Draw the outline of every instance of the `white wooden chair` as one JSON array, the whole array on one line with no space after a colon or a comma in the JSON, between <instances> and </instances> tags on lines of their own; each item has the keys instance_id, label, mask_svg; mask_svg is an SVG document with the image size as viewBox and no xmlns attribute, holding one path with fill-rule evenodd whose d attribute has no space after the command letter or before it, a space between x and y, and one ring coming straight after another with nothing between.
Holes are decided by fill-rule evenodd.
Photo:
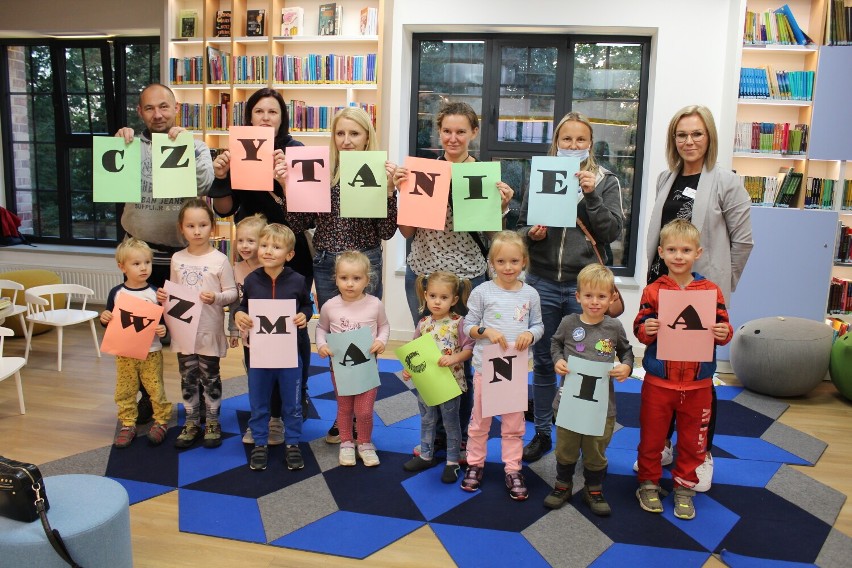
<instances>
[{"instance_id":1,"label":"white wooden chair","mask_svg":"<svg viewBox=\"0 0 852 568\"><path fill-rule=\"evenodd\" d=\"M22 332L24 334L26 345L29 347L30 337L27 331L27 326L24 314L28 313L26 305L16 305L18 293L24 291L25 287L20 283L10 280L6 280L0 279L0 296L5 296L10 298L12 304L5 310L3 310L3 317L10 318L18 315ZM4 293L6 290L10 290L11 294Z\"/></svg>"},{"instance_id":2,"label":"white wooden chair","mask_svg":"<svg viewBox=\"0 0 852 568\"><path fill-rule=\"evenodd\" d=\"M96 311L86 310L86 304L88 297L94 295L94 291L89 288L75 284L53 284L29 288L25 292L28 314L26 318L29 322L28 336L32 337L33 327L36 323L56 327L58 347L57 366L61 373L63 341L63 327L89 321L97 356L101 357L98 338L94 321L99 315ZM72 308L72 295L82 296L80 308ZM66 298L65 305L55 306L55 296L64 294ZM32 342L28 342L26 355L27 359Z\"/></svg>"},{"instance_id":3,"label":"white wooden chair","mask_svg":"<svg viewBox=\"0 0 852 568\"><path fill-rule=\"evenodd\" d=\"M26 361L24 357L7 357L3 356L3 350L5 337L14 335L14 333L10 328L0 327L0 382L14 375L17 388L19 404L21 414L25 414L25 406L24 402L20 369L25 365Z\"/></svg>"}]
</instances>

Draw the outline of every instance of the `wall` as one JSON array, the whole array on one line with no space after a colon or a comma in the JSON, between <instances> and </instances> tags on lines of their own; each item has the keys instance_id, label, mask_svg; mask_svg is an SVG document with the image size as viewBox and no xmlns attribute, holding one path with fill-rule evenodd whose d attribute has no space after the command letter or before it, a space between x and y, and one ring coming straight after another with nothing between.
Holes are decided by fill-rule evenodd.
<instances>
[{"instance_id":1,"label":"wall","mask_svg":"<svg viewBox=\"0 0 852 568\"><path fill-rule=\"evenodd\" d=\"M635 278L623 279L618 283L624 294L627 309L622 319L629 327L637 311L645 271L644 248L647 214L654 200L656 175L665 168L665 135L669 120L676 110L688 104L703 103L714 112L721 142L732 140L738 81L738 63L745 1L692 0L680 2L661 0L603 0L596 2L567 2L563 0L537 0L520 9L517 0L501 0L461 2L450 0L432 0L427 11L417 2L394 2L392 36L385 39L385 57L390 58L390 76L384 80L382 113L387 117L400 117L393 121L386 121L382 138L388 148L390 161L401 161L408 151L412 33L421 32L579 33L646 35L652 37L646 143L639 235L640 248ZM404 275L398 269L405 241L399 235L386 246L385 303L395 338L407 339L407 330L413 329L404 294ZM730 168L732 145L724 142L720 146L720 164Z\"/></svg>"},{"instance_id":2,"label":"wall","mask_svg":"<svg viewBox=\"0 0 852 568\"><path fill-rule=\"evenodd\" d=\"M0 31L0 37L26 37L58 32L66 33L105 32L123 35L159 35L164 19L165 0L29 0L25 2L8 0L3 2L3 31Z\"/></svg>"}]
</instances>

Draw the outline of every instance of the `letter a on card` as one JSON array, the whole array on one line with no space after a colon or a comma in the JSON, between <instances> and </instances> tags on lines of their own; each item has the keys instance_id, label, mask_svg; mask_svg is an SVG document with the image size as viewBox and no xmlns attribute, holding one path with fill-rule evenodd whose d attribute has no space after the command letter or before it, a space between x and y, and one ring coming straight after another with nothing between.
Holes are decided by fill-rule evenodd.
<instances>
[{"instance_id":1,"label":"letter a on card","mask_svg":"<svg viewBox=\"0 0 852 568\"><path fill-rule=\"evenodd\" d=\"M168 297L164 306L165 322L171 336L171 345L173 351L186 354L194 354L197 333L202 307L198 290L168 280L163 284Z\"/></svg>"},{"instance_id":2,"label":"letter a on card","mask_svg":"<svg viewBox=\"0 0 852 568\"><path fill-rule=\"evenodd\" d=\"M96 136L92 138L93 144L93 202L128 202L139 203L141 199L141 141L135 137L130 144L126 144L122 137L114 137Z\"/></svg>"},{"instance_id":3,"label":"letter a on card","mask_svg":"<svg viewBox=\"0 0 852 568\"><path fill-rule=\"evenodd\" d=\"M102 342L101 351L110 354L145 360L148 356L155 332L159 324L164 308L158 304L148 301L128 293L121 293L117 295L112 313L113 317L108 325Z\"/></svg>"},{"instance_id":4,"label":"letter a on card","mask_svg":"<svg viewBox=\"0 0 852 568\"><path fill-rule=\"evenodd\" d=\"M369 352L373 342L372 334L369 326L341 333L331 333L327 335L328 346L332 353L332 363L338 394L344 396L361 394L380 385L380 379L375 356Z\"/></svg>"},{"instance_id":5,"label":"letter a on card","mask_svg":"<svg viewBox=\"0 0 852 568\"><path fill-rule=\"evenodd\" d=\"M579 185L576 175L579 170L580 158L545 156L534 156L531 164L528 207L528 224L555 227L576 227L576 221Z\"/></svg>"},{"instance_id":6,"label":"letter a on card","mask_svg":"<svg viewBox=\"0 0 852 568\"><path fill-rule=\"evenodd\" d=\"M288 168L286 188L287 208L289 212L327 213L331 211L329 156L329 150L327 146L297 146L286 148L286 159Z\"/></svg>"},{"instance_id":7,"label":"letter a on card","mask_svg":"<svg viewBox=\"0 0 852 568\"><path fill-rule=\"evenodd\" d=\"M482 416L486 417L525 411L528 405L528 374L529 360L528 349L518 351L511 347L504 351L498 344L484 346L482 357Z\"/></svg>"},{"instance_id":8,"label":"letter a on card","mask_svg":"<svg viewBox=\"0 0 852 568\"><path fill-rule=\"evenodd\" d=\"M152 134L152 189L154 198L180 198L197 196L196 165L194 140L191 133L184 131L179 134L173 142L166 134L158 133Z\"/></svg>"},{"instance_id":9,"label":"letter a on card","mask_svg":"<svg viewBox=\"0 0 852 568\"><path fill-rule=\"evenodd\" d=\"M714 346L714 339L711 328L715 323L717 295L715 290L660 290L658 312L660 323L658 335L658 357L663 360L678 361L708 362L713 360Z\"/></svg>"},{"instance_id":10,"label":"letter a on card","mask_svg":"<svg viewBox=\"0 0 852 568\"><path fill-rule=\"evenodd\" d=\"M565 379L556 420L557 425L577 433L593 436L601 436L604 432L608 408L610 381L609 372L613 367L611 362L590 361L570 355L567 361L569 372Z\"/></svg>"},{"instance_id":11,"label":"letter a on card","mask_svg":"<svg viewBox=\"0 0 852 568\"><path fill-rule=\"evenodd\" d=\"M360 218L387 218L387 176L384 165L388 154L384 151L345 151L339 153L340 167L340 203L341 217Z\"/></svg>"},{"instance_id":12,"label":"letter a on card","mask_svg":"<svg viewBox=\"0 0 852 568\"><path fill-rule=\"evenodd\" d=\"M296 312L296 299L249 299L249 314L252 320L252 326L249 339L251 354L251 366L258 368L272 368L276 369L295 368L299 366L296 326L292 323Z\"/></svg>"},{"instance_id":13,"label":"letter a on card","mask_svg":"<svg viewBox=\"0 0 852 568\"><path fill-rule=\"evenodd\" d=\"M230 126L229 132L230 167L231 183L232 189L266 191L271 191L273 187L273 172L274 128L258 126Z\"/></svg>"},{"instance_id":14,"label":"letter a on card","mask_svg":"<svg viewBox=\"0 0 852 568\"><path fill-rule=\"evenodd\" d=\"M399 188L400 196L399 202L398 225L417 227L438 230L445 230L450 184L452 176L451 163L447 161L412 157L406 157L404 166L409 170L409 175Z\"/></svg>"},{"instance_id":15,"label":"letter a on card","mask_svg":"<svg viewBox=\"0 0 852 568\"><path fill-rule=\"evenodd\" d=\"M453 231L498 231L502 229L501 205L500 193L495 184L500 180L500 162L473 162L452 165L452 174L453 190L452 194L453 210Z\"/></svg>"}]
</instances>

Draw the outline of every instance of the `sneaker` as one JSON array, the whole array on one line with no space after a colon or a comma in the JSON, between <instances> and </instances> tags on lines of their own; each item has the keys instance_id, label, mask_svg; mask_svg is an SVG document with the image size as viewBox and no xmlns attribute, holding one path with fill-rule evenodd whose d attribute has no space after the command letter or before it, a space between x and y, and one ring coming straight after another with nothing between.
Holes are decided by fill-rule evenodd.
<instances>
[{"instance_id":1,"label":"sneaker","mask_svg":"<svg viewBox=\"0 0 852 568\"><path fill-rule=\"evenodd\" d=\"M168 429L166 424L156 423L148 430L147 437L151 445L155 446L159 445L164 441L167 434Z\"/></svg>"},{"instance_id":2,"label":"sneaker","mask_svg":"<svg viewBox=\"0 0 852 568\"><path fill-rule=\"evenodd\" d=\"M210 449L221 446L221 428L218 422L210 421L206 425L204 436L203 445L205 448Z\"/></svg>"},{"instance_id":3,"label":"sneaker","mask_svg":"<svg viewBox=\"0 0 852 568\"><path fill-rule=\"evenodd\" d=\"M372 443L366 443L364 444L359 444L357 448L358 457L362 460L365 466L370 467L374 467L380 465L380 461L377 455L375 447Z\"/></svg>"},{"instance_id":4,"label":"sneaker","mask_svg":"<svg viewBox=\"0 0 852 568\"><path fill-rule=\"evenodd\" d=\"M151 422L153 418L153 409L150 396L144 394L137 403L137 414L136 425L142 425Z\"/></svg>"},{"instance_id":5,"label":"sneaker","mask_svg":"<svg viewBox=\"0 0 852 568\"><path fill-rule=\"evenodd\" d=\"M692 520L695 516L695 510L693 502L694 490L679 485L675 487L673 496L674 504L674 514L677 518L685 520Z\"/></svg>"},{"instance_id":6,"label":"sneaker","mask_svg":"<svg viewBox=\"0 0 852 568\"><path fill-rule=\"evenodd\" d=\"M191 421L187 421L184 426L181 432L178 436L174 444L176 448L188 448L194 445L198 438L202 436L202 432L198 424Z\"/></svg>"},{"instance_id":7,"label":"sneaker","mask_svg":"<svg viewBox=\"0 0 852 568\"><path fill-rule=\"evenodd\" d=\"M339 431L336 419L334 423L329 430L325 438L326 443L333 444L337 444L341 443Z\"/></svg>"},{"instance_id":8,"label":"sneaker","mask_svg":"<svg viewBox=\"0 0 852 568\"><path fill-rule=\"evenodd\" d=\"M558 509L571 499L572 495L573 483L567 483L567 484L557 480L555 484L554 488L544 501L544 507L551 509Z\"/></svg>"},{"instance_id":9,"label":"sneaker","mask_svg":"<svg viewBox=\"0 0 852 568\"><path fill-rule=\"evenodd\" d=\"M131 444L136 435L136 426L123 426L115 436L113 445L117 448L126 448Z\"/></svg>"},{"instance_id":10,"label":"sneaker","mask_svg":"<svg viewBox=\"0 0 852 568\"><path fill-rule=\"evenodd\" d=\"M461 489L471 492L477 491L480 487L483 474L483 468L478 466L473 466L469 465L463 478L461 484Z\"/></svg>"},{"instance_id":11,"label":"sneaker","mask_svg":"<svg viewBox=\"0 0 852 568\"><path fill-rule=\"evenodd\" d=\"M705 492L710 489L713 475L714 468L713 459L711 454L708 450L706 453L704 462L696 468L696 473L698 477L698 481L693 489L697 492Z\"/></svg>"},{"instance_id":12,"label":"sneaker","mask_svg":"<svg viewBox=\"0 0 852 568\"><path fill-rule=\"evenodd\" d=\"M666 445L661 453L661 465L665 467L673 463L673 447L670 445ZM634 461L633 467L633 471L638 473L638 461ZM667 442L670 444L670 441Z\"/></svg>"},{"instance_id":13,"label":"sneaker","mask_svg":"<svg viewBox=\"0 0 852 568\"><path fill-rule=\"evenodd\" d=\"M523 448L523 460L527 462L534 462L538 460L547 452L552 449L552 442L549 435L537 432L528 445Z\"/></svg>"},{"instance_id":14,"label":"sneaker","mask_svg":"<svg viewBox=\"0 0 852 568\"><path fill-rule=\"evenodd\" d=\"M647 481L642 482L636 492L637 497L639 500L641 508L648 512L657 513L663 513L663 507L660 498L660 487L652 482L653 481Z\"/></svg>"},{"instance_id":15,"label":"sneaker","mask_svg":"<svg viewBox=\"0 0 852 568\"><path fill-rule=\"evenodd\" d=\"M304 469L304 463L299 446L295 444L286 446L285 463L289 471Z\"/></svg>"},{"instance_id":16,"label":"sneaker","mask_svg":"<svg viewBox=\"0 0 852 568\"><path fill-rule=\"evenodd\" d=\"M460 465L456 464L446 464L441 476L441 481L446 484L450 484L455 483L458 479L459 474L460 470Z\"/></svg>"},{"instance_id":17,"label":"sneaker","mask_svg":"<svg viewBox=\"0 0 852 568\"><path fill-rule=\"evenodd\" d=\"M353 442L345 442L340 445L339 456L339 464L342 466L355 466L356 464L355 448Z\"/></svg>"},{"instance_id":18,"label":"sneaker","mask_svg":"<svg viewBox=\"0 0 852 568\"><path fill-rule=\"evenodd\" d=\"M432 468L436 463L434 459L425 459L420 456L416 456L403 464L404 470L410 472L417 472Z\"/></svg>"},{"instance_id":19,"label":"sneaker","mask_svg":"<svg viewBox=\"0 0 852 568\"><path fill-rule=\"evenodd\" d=\"M522 474L518 472L507 473L505 477L506 486L512 499L518 501L525 501L528 497L528 491Z\"/></svg>"},{"instance_id":20,"label":"sneaker","mask_svg":"<svg viewBox=\"0 0 852 568\"><path fill-rule=\"evenodd\" d=\"M250 427L247 427L245 433L242 438L242 443L250 445L254 445L254 441L252 433Z\"/></svg>"},{"instance_id":21,"label":"sneaker","mask_svg":"<svg viewBox=\"0 0 852 568\"><path fill-rule=\"evenodd\" d=\"M255 446L252 450L249 464L251 470L260 471L267 469L268 457L268 446Z\"/></svg>"},{"instance_id":22,"label":"sneaker","mask_svg":"<svg viewBox=\"0 0 852 568\"><path fill-rule=\"evenodd\" d=\"M269 426L268 445L272 446L276 445L280 445L284 443L284 433L285 429L282 417L277 418L273 417L269 421Z\"/></svg>"},{"instance_id":23,"label":"sneaker","mask_svg":"<svg viewBox=\"0 0 852 568\"><path fill-rule=\"evenodd\" d=\"M590 506L592 513L598 516L611 516L611 508L604 498L602 491L602 487L598 485L599 486L584 486L583 491L583 501Z\"/></svg>"}]
</instances>

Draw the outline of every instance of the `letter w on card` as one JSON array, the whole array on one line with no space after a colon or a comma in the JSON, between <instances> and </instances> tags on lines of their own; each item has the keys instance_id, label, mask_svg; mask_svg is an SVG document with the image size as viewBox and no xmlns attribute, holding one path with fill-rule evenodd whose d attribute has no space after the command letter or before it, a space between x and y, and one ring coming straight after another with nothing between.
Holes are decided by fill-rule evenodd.
<instances>
[{"instance_id":1,"label":"letter w on card","mask_svg":"<svg viewBox=\"0 0 852 568\"><path fill-rule=\"evenodd\" d=\"M482 357L481 385L482 393L482 417L496 416L509 413L526 411L528 404L528 388L529 350L517 351L513 346L504 351L498 344L484 346Z\"/></svg>"},{"instance_id":2,"label":"letter w on card","mask_svg":"<svg viewBox=\"0 0 852 568\"><path fill-rule=\"evenodd\" d=\"M167 298L164 308L165 322L171 336L171 345L173 351L186 354L194 354L197 334L202 307L202 303L197 290L171 281L165 281L164 287L167 294Z\"/></svg>"},{"instance_id":3,"label":"letter w on card","mask_svg":"<svg viewBox=\"0 0 852 568\"><path fill-rule=\"evenodd\" d=\"M296 299L249 299L249 314L253 323L250 333L251 366L258 368L271 368L275 369L292 368L297 368L299 364L297 348L297 329L293 321L296 311Z\"/></svg>"},{"instance_id":4,"label":"letter w on card","mask_svg":"<svg viewBox=\"0 0 852 568\"><path fill-rule=\"evenodd\" d=\"M136 359L145 360L148 356L155 332L163 313L163 306L127 293L121 293L117 295L112 313L113 317L106 329L101 348L102 352Z\"/></svg>"}]
</instances>

